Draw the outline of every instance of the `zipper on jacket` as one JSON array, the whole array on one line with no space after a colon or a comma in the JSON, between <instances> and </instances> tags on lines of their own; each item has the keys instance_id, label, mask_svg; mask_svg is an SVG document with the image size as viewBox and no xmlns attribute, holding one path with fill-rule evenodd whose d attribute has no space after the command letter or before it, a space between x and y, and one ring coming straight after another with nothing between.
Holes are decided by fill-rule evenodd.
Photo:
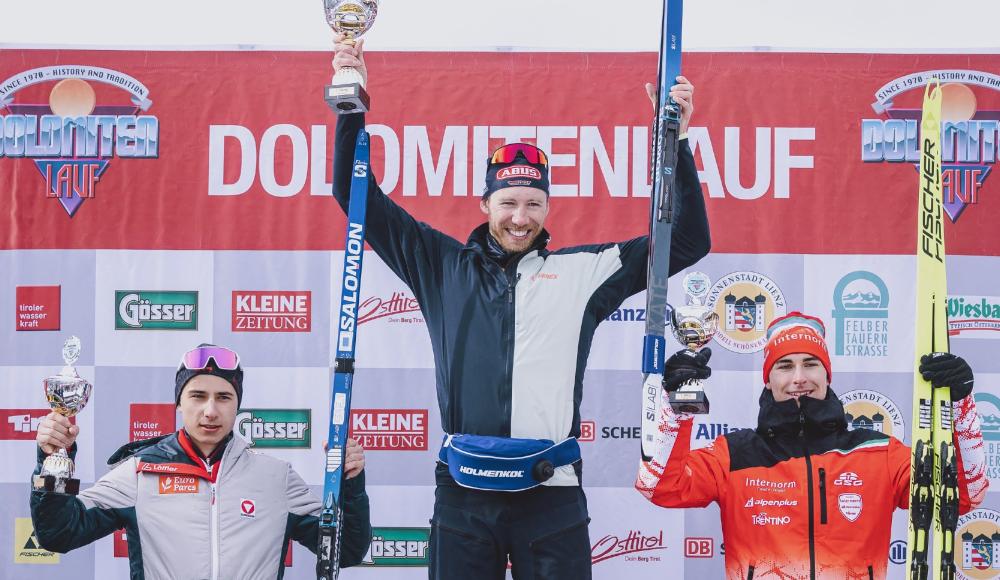
<instances>
[{"instance_id":1,"label":"zipper on jacket","mask_svg":"<svg viewBox=\"0 0 1000 580\"><path fill-rule=\"evenodd\" d=\"M869 565L868 568L868 574L869 580L874 580L874 577L873 566Z\"/></svg>"},{"instance_id":2,"label":"zipper on jacket","mask_svg":"<svg viewBox=\"0 0 1000 580\"><path fill-rule=\"evenodd\" d=\"M816 580L815 549L814 508L813 477L811 459L805 437L804 429L805 425L805 418L804 414L800 409L799 418L800 431L799 435L803 448L807 471L808 507L808 537L810 568L810 579Z\"/></svg>"},{"instance_id":3,"label":"zipper on jacket","mask_svg":"<svg viewBox=\"0 0 1000 580\"><path fill-rule=\"evenodd\" d=\"M211 580L218 580L219 576L220 561L219 538L219 518L218 509L219 497L218 488L219 477L215 477L216 482L212 482L211 489L212 496L211 501L211 530L210 534L211 548ZM214 465L210 465L205 461L206 468L211 476L213 468L221 468L221 460Z\"/></svg>"},{"instance_id":4,"label":"zipper on jacket","mask_svg":"<svg viewBox=\"0 0 1000 580\"><path fill-rule=\"evenodd\" d=\"M753 579L755 567L752 564L748 569L747 580L751 580Z\"/></svg>"},{"instance_id":5,"label":"zipper on jacket","mask_svg":"<svg viewBox=\"0 0 1000 580\"><path fill-rule=\"evenodd\" d=\"M819 480L820 502L820 524L827 524L827 509L826 486L826 473L824 468L819 468Z\"/></svg>"},{"instance_id":6,"label":"zipper on jacket","mask_svg":"<svg viewBox=\"0 0 1000 580\"><path fill-rule=\"evenodd\" d=\"M514 328L516 324L516 312L514 302L514 292L521 275L516 272L520 257L511 261L506 269L501 269L507 283L507 298L509 322L507 326L505 352L505 363L506 383L510 388L510 397L506 398L506 406L504 410L508 423L508 431L512 428L511 422L513 391L513 365L514 337Z\"/></svg>"}]
</instances>

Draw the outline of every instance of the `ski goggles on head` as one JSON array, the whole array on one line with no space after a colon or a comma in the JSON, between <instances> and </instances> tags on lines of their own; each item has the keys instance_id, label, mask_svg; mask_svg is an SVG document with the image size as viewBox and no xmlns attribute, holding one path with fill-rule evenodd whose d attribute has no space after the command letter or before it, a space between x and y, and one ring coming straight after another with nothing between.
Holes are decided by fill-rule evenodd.
<instances>
[{"instance_id":1,"label":"ski goggles on head","mask_svg":"<svg viewBox=\"0 0 1000 580\"><path fill-rule=\"evenodd\" d=\"M217 368L221 370L233 371L239 368L240 361L237 353L225 347L213 346L197 347L185 353L182 357L180 366L189 370L204 370L208 365L210 360L214 360Z\"/></svg>"},{"instance_id":2,"label":"ski goggles on head","mask_svg":"<svg viewBox=\"0 0 1000 580\"><path fill-rule=\"evenodd\" d=\"M490 164L508 164L514 162L519 155L523 157L526 162L532 164L548 166L548 162L546 154L540 149L532 145L524 143L511 143L503 146L495 150L491 156L490 160Z\"/></svg>"}]
</instances>

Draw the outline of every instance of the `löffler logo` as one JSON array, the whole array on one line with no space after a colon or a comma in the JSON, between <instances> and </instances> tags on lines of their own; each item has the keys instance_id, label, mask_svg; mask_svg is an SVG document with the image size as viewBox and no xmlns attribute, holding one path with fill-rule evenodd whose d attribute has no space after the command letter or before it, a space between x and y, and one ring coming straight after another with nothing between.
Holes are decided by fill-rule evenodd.
<instances>
[{"instance_id":1,"label":"l\u00f6ffler logo","mask_svg":"<svg viewBox=\"0 0 1000 580\"><path fill-rule=\"evenodd\" d=\"M30 158L46 182L46 197L57 199L69 216L73 217L84 201L95 197L95 188L112 158L157 158L159 149L159 121L157 117L141 114L150 108L149 91L140 81L125 73L110 69L83 65L62 65L37 68L17 73L0 83L0 111L8 113L0 118L0 158ZM46 103L15 102L15 94L29 86L52 83ZM98 105L93 83L102 83L124 91L130 97L115 104Z\"/></svg>"},{"instance_id":2,"label":"l\u00f6ffler logo","mask_svg":"<svg viewBox=\"0 0 1000 580\"><path fill-rule=\"evenodd\" d=\"M917 166L920 156L918 125L921 117L921 98L928 81L936 77L942 83L942 180L945 212L954 223L968 207L979 203L980 189L998 161L998 138L1000 134L1000 111L979 109L979 101L992 96L988 91L1000 91L1000 75L976 70L932 70L913 73L891 80L876 91L872 109L883 118L861 120L861 160L867 163L906 163Z\"/></svg>"}]
</instances>

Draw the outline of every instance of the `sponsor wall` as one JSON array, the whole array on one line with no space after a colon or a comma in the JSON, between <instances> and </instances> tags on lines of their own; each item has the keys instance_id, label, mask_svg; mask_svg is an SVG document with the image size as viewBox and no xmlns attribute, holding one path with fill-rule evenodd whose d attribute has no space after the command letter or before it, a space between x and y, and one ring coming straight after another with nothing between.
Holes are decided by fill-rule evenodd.
<instances>
[{"instance_id":1,"label":"sponsor wall","mask_svg":"<svg viewBox=\"0 0 1000 580\"><path fill-rule=\"evenodd\" d=\"M235 430L265 452L287 459L310 485L320 485L331 370L330 316L338 294L345 224L328 186L334 119L319 95L329 76L328 54L295 52L121 52L18 50L0 64L0 178L9 210L0 217L0 543L13 550L0 559L1 578L128 577L122 533L62 556L45 553L32 537L27 501L37 419L46 413L40 379L59 370L61 343L72 334L84 341L79 371L96 385L90 405L77 419L81 429L78 474L89 483L107 471L106 460L120 444L176 429L172 376L181 352L203 341L238 349L247 368L244 404ZM689 137L704 185L713 233L713 253L696 267L711 277L710 301L723 323L713 347L712 414L698 419L693 444L701 448L723 433L755 426L764 330L772 318L799 308L825 319L833 359L833 387L845 402L852 428L878 429L908 442L912 374L916 119L922 72L938 70L946 82L945 154L952 348L973 363L992 483L1000 483L1000 243L994 233L1000 187L992 176L1000 142L1000 83L992 57L968 56L696 53L684 65L697 86L697 113ZM373 162L384 191L421 219L461 239L482 219L476 203L488 151L508 140L530 139L551 152L553 247L641 235L648 201L648 106L640 84L656 75L653 54L491 53L371 53ZM374 539L364 567L345 571L344 578L424 578L435 458L441 436L429 339L419 306L407 288L372 254L363 275L352 432L367 447ZM631 297L601 325L594 341L581 411L595 578L720 577L724 549L716 508L669 511L649 505L631 489L638 457L639 371L645 297ZM960 571L964 578L1000 577L1000 494L991 491L985 504L960 522ZM286 578L311 577L314 558L296 545ZM901 577L906 545L892 545L893 577ZM905 514L896 512L893 540L905 540ZM838 513L849 519L865 508L846 501ZM163 489L181 494L192 482L173 480ZM677 277L669 293L674 303L684 300Z\"/></svg>"}]
</instances>

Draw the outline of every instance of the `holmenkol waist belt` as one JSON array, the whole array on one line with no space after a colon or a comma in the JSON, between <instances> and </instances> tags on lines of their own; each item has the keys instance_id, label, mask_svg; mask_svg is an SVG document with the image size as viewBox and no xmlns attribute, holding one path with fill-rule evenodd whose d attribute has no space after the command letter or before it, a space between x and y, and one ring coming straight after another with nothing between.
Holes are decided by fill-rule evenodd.
<instances>
[{"instance_id":1,"label":"holmenkol waist belt","mask_svg":"<svg viewBox=\"0 0 1000 580\"><path fill-rule=\"evenodd\" d=\"M501 491L520 491L533 488L552 477L556 468L575 463L581 459L580 450L577 440L571 437L557 443L543 439L524 439L462 434L446 435L439 453L439 460L447 465L452 478L461 486L474 489Z\"/></svg>"}]
</instances>

